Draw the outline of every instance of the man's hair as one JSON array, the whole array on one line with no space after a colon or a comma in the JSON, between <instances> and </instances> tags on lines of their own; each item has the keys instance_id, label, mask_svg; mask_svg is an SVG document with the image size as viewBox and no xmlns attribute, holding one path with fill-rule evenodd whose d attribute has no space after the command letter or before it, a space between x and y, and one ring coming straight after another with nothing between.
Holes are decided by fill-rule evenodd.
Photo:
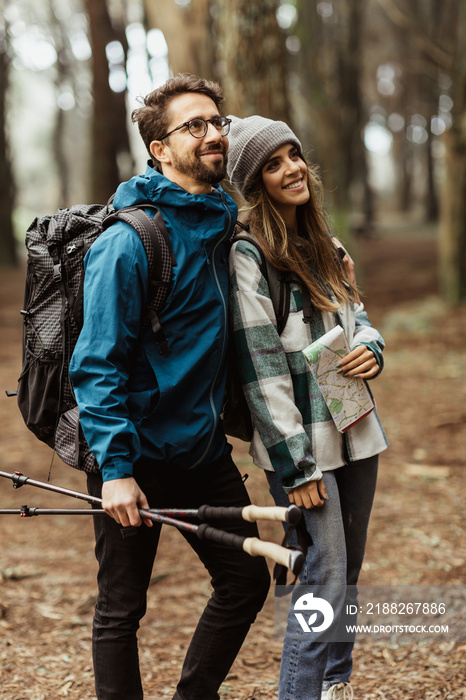
<instances>
[{"instance_id":1,"label":"man's hair","mask_svg":"<svg viewBox=\"0 0 466 700\"><path fill-rule=\"evenodd\" d=\"M169 123L168 114L168 107L173 98L186 93L201 93L211 98L218 108L224 100L220 85L215 82L203 79L193 74L183 73L171 78L163 85L152 92L142 99L143 106L134 110L131 117L133 123L137 122L141 137L149 153L151 142L158 139L167 132Z\"/></svg>"}]
</instances>

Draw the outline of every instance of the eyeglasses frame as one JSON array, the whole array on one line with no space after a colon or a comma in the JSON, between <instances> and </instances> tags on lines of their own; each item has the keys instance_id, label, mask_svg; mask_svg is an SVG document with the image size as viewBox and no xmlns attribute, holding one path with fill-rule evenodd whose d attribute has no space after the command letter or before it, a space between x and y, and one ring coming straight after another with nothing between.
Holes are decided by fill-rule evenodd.
<instances>
[{"instance_id":1,"label":"eyeglasses frame","mask_svg":"<svg viewBox=\"0 0 466 700\"><path fill-rule=\"evenodd\" d=\"M193 118L189 121L185 122L158 139L160 142L178 130L186 127L193 138L200 139L204 138L206 136L208 129L208 124L210 123L216 128L212 123L212 120L220 118L227 120L224 128L228 128L225 134L220 134L223 136L227 136L229 132L230 126L232 120L226 117L222 117L221 115L217 115L209 119L205 119L198 117ZM190 131L189 124L194 120L199 120L205 123L205 130L203 136L196 136Z\"/></svg>"}]
</instances>

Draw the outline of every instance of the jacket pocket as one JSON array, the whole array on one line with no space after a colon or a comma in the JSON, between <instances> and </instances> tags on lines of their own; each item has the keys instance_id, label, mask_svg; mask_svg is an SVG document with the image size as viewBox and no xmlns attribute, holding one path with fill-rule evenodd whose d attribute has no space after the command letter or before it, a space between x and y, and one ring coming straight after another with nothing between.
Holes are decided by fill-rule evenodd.
<instances>
[{"instance_id":1,"label":"jacket pocket","mask_svg":"<svg viewBox=\"0 0 466 700\"><path fill-rule=\"evenodd\" d=\"M160 396L158 385L157 388L143 391L138 391L130 392L127 404L131 421L137 426L144 420L150 416L156 409L158 405Z\"/></svg>"},{"instance_id":2,"label":"jacket pocket","mask_svg":"<svg viewBox=\"0 0 466 700\"><path fill-rule=\"evenodd\" d=\"M78 407L76 406L62 414L58 423L55 438L55 450L58 455L66 464L89 473L99 471L98 465L86 442L79 423L79 414Z\"/></svg>"}]
</instances>

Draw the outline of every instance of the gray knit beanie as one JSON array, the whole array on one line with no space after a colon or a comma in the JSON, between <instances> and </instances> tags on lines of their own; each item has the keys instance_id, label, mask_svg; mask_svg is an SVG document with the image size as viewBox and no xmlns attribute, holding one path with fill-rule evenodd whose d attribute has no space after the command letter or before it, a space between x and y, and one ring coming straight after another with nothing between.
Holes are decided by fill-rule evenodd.
<instances>
[{"instance_id":1,"label":"gray knit beanie","mask_svg":"<svg viewBox=\"0 0 466 700\"><path fill-rule=\"evenodd\" d=\"M241 119L229 114L232 121L228 135L229 145L227 171L231 184L247 199L248 191L264 164L276 149L287 143L294 144L302 153L302 145L291 129L283 121L276 121L256 115Z\"/></svg>"}]
</instances>

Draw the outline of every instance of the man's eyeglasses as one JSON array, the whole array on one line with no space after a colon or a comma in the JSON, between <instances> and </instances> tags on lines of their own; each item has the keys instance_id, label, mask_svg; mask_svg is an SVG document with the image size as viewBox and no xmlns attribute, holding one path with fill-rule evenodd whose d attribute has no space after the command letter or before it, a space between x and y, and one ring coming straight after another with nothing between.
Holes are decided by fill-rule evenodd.
<instances>
[{"instance_id":1,"label":"man's eyeglasses","mask_svg":"<svg viewBox=\"0 0 466 700\"><path fill-rule=\"evenodd\" d=\"M226 136L229 132L230 128L231 119L223 116L216 116L211 119L194 118L184 123L167 133L158 140L163 140L176 131L185 127L189 130L189 132L194 138L201 139L207 134L208 128L208 123L211 123L214 127L222 136Z\"/></svg>"}]
</instances>

